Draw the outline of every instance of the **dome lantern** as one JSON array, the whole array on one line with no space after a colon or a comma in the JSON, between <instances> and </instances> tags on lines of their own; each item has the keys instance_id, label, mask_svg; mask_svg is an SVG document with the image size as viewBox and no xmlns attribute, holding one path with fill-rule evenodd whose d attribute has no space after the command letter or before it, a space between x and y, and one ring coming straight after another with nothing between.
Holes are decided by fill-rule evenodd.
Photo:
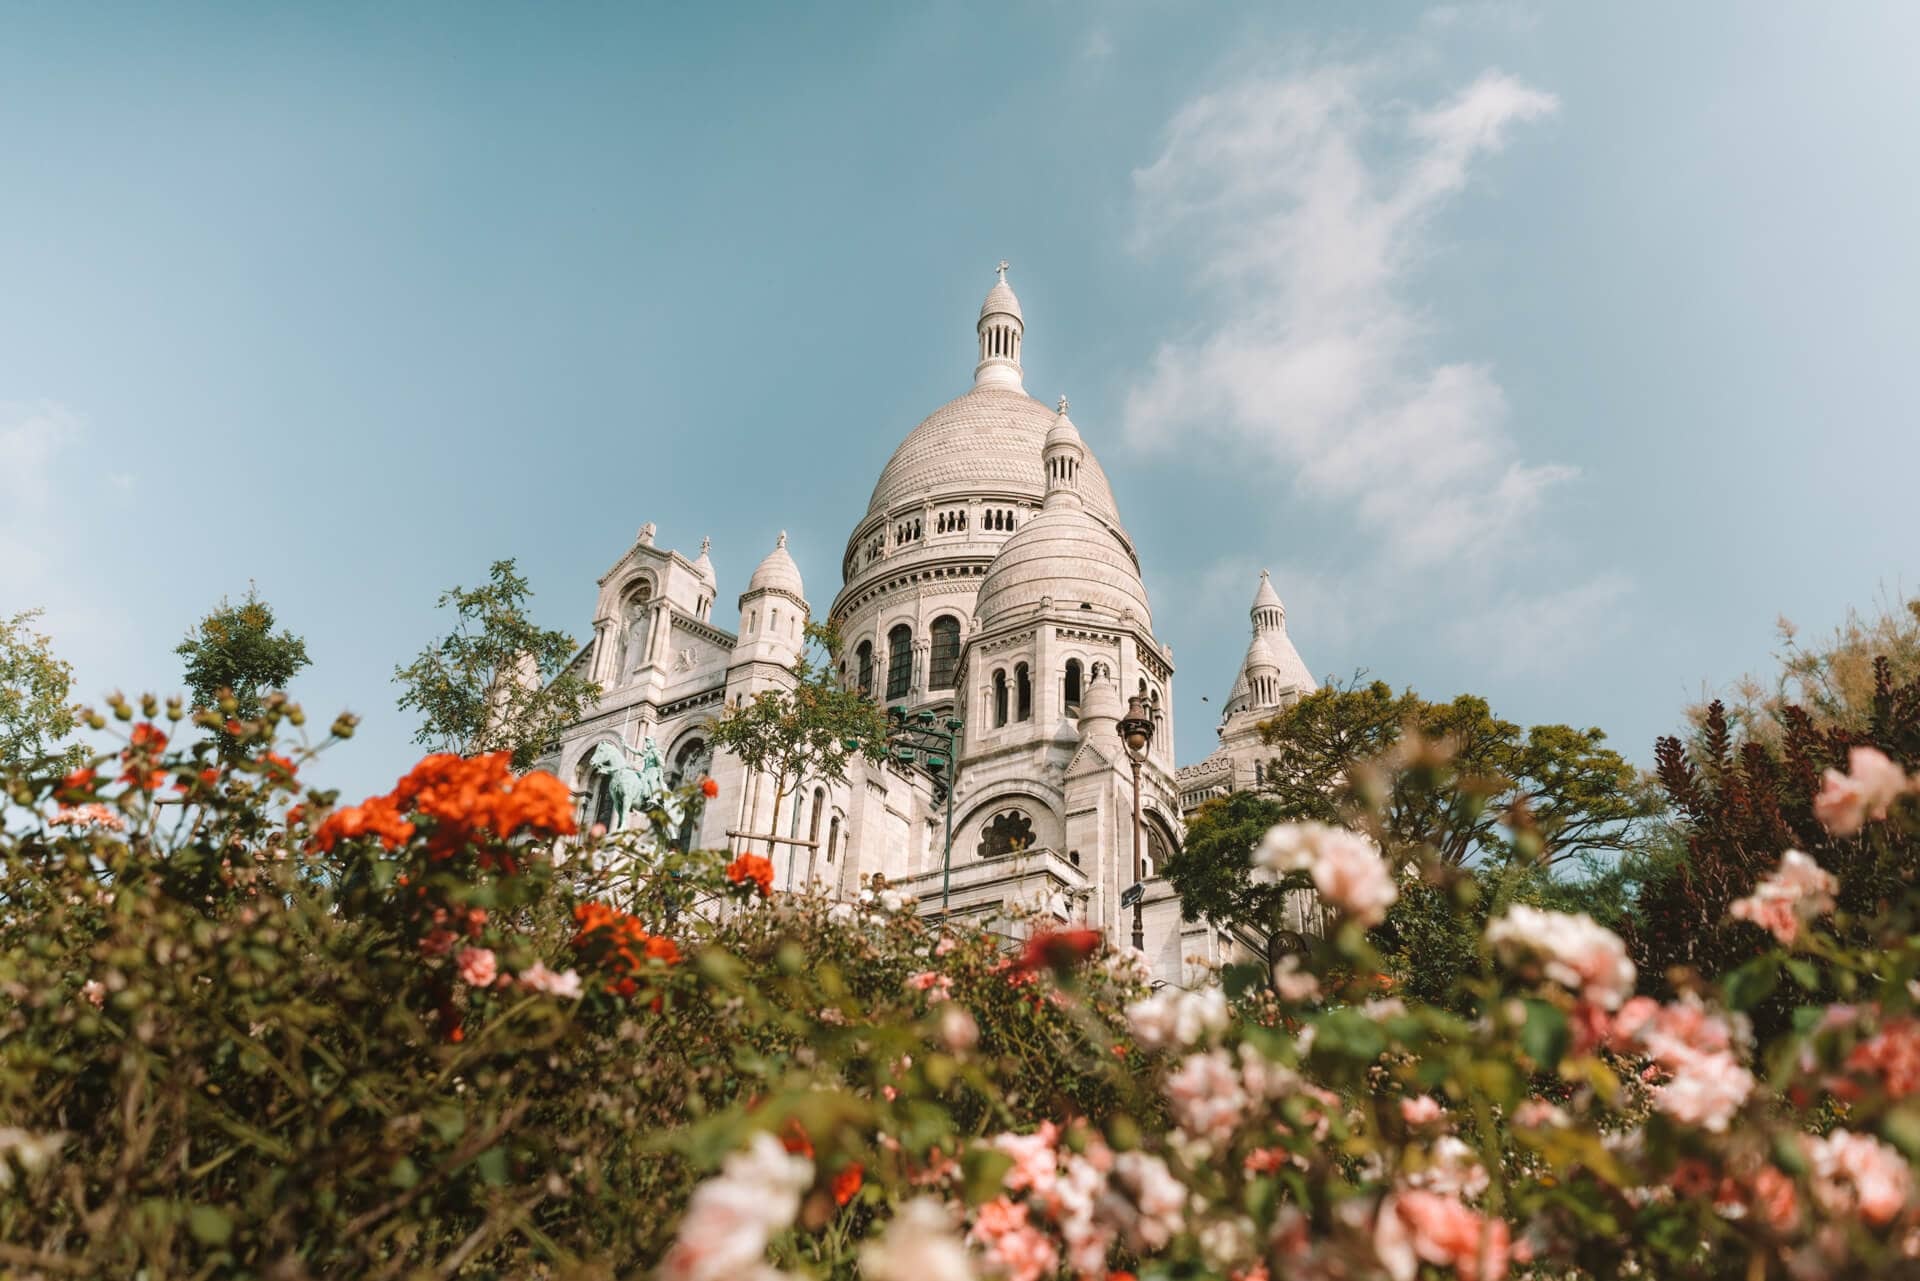
<instances>
[{"instance_id":1,"label":"dome lantern","mask_svg":"<svg viewBox=\"0 0 1920 1281\"><path fill-rule=\"evenodd\" d=\"M1004 278L1010 266L1004 259L997 265L998 279L983 303L977 325L980 358L974 372L974 386L1019 389L1024 385L1019 353L1024 334L1024 322L1018 300Z\"/></svg>"},{"instance_id":2,"label":"dome lantern","mask_svg":"<svg viewBox=\"0 0 1920 1281\"><path fill-rule=\"evenodd\" d=\"M1061 505L1082 506L1078 488L1085 455L1084 443L1076 428L1067 415L1068 399L1063 395L1058 402L1056 418L1045 439L1043 451L1043 463L1046 479L1044 505L1050 507Z\"/></svg>"}]
</instances>

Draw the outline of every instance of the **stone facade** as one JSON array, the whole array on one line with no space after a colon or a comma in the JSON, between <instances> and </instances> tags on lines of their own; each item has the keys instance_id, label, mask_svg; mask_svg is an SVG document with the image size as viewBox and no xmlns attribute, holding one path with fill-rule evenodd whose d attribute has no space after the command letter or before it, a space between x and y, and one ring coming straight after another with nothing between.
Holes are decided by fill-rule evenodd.
<instances>
[{"instance_id":1,"label":"stone facade","mask_svg":"<svg viewBox=\"0 0 1920 1281\"><path fill-rule=\"evenodd\" d=\"M1264 573L1253 611L1254 639L1226 707L1220 748L1198 766L1175 769L1173 653L1156 639L1137 555L1100 466L1061 404L1051 410L1025 393L1020 362L1025 320L1003 269L977 320L974 386L915 427L887 463L843 553L842 586L825 614L842 637L840 678L888 704L963 724L952 810L951 913L1017 935L1016 908L1131 940L1131 913L1119 904L1133 874L1133 769L1116 728L1130 697L1142 699L1157 727L1140 772L1146 953L1156 979L1188 984L1204 965L1261 944L1181 921L1177 899L1156 870L1181 839L1184 814L1208 796L1251 782L1259 757L1257 722L1314 684L1286 634L1283 609ZM731 633L710 622L718 581L704 541L696 559L656 546L650 523L601 580L593 637L574 662L606 688L597 710L570 730L541 763L574 785L586 822L607 815L584 763L597 743L656 741L672 782L710 772L722 789L690 837L706 848L764 850L775 835L776 888L819 887L850 898L878 876L940 912L947 803L943 787L919 768L856 762L844 784L805 783L776 809L771 783L706 750L706 724L729 704L786 681L812 611L783 533L739 596L740 629Z\"/></svg>"}]
</instances>

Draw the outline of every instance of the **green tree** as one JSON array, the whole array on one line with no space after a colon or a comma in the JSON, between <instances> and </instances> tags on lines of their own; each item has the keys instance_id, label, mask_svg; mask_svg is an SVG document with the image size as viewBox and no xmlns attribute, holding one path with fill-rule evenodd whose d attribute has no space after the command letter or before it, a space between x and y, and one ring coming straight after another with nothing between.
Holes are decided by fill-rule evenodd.
<instances>
[{"instance_id":1,"label":"green tree","mask_svg":"<svg viewBox=\"0 0 1920 1281\"><path fill-rule=\"evenodd\" d=\"M229 716L247 721L260 717L263 694L284 689L295 675L311 664L304 639L286 630L274 633L275 613L251 585L245 598L236 604L223 597L218 606L201 620L174 651L184 660L184 675L194 708L224 711ZM232 751L234 741L223 730L216 733L223 753ZM232 705L223 707L223 700L230 697Z\"/></svg>"},{"instance_id":2,"label":"green tree","mask_svg":"<svg viewBox=\"0 0 1920 1281\"><path fill-rule=\"evenodd\" d=\"M51 639L31 626L42 611L35 608L0 620L0 771L28 773L76 765L85 752L77 744L61 749L58 744L76 729L77 719L70 698L72 668L53 653Z\"/></svg>"},{"instance_id":3,"label":"green tree","mask_svg":"<svg viewBox=\"0 0 1920 1281\"><path fill-rule=\"evenodd\" d=\"M456 619L452 632L425 647L411 665L395 668L395 679L403 688L397 706L417 711L421 719L414 741L430 748L466 756L509 750L515 770L527 770L542 750L597 703L603 687L569 668L577 647L567 632L540 628L528 614L527 603L533 593L512 559L492 563L487 584L471 590L456 586L440 596L438 609L452 608Z\"/></svg>"},{"instance_id":4,"label":"green tree","mask_svg":"<svg viewBox=\"0 0 1920 1281\"><path fill-rule=\"evenodd\" d=\"M1524 865L1546 873L1569 862L1639 850L1650 837L1650 820L1663 810L1657 792L1623 757L1605 746L1602 731L1547 724L1527 730L1493 715L1486 701L1466 694L1439 704L1378 681L1316 690L1263 725L1262 736L1275 755L1262 766L1257 789L1207 802L1192 817L1185 845L1166 866L1188 916L1266 927L1287 891L1251 883L1248 857L1264 831L1275 822L1309 820L1366 827L1396 864L1410 861L1421 849L1433 849L1446 864Z\"/></svg>"},{"instance_id":5,"label":"green tree","mask_svg":"<svg viewBox=\"0 0 1920 1281\"><path fill-rule=\"evenodd\" d=\"M845 781L848 762L857 755L876 762L886 759L887 716L877 704L841 683L832 669L839 641L831 629L808 623L806 634L808 645L791 666L792 685L762 691L716 718L710 728L712 745L731 753L752 772L771 776L775 789L772 813L779 814L786 796L807 781L828 784Z\"/></svg>"}]
</instances>

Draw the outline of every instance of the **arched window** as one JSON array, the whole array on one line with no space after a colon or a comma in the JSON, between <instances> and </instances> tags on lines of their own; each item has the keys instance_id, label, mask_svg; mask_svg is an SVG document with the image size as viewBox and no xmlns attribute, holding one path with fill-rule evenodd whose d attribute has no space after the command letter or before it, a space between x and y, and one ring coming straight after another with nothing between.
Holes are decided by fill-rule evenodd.
<instances>
[{"instance_id":1,"label":"arched window","mask_svg":"<svg viewBox=\"0 0 1920 1281\"><path fill-rule=\"evenodd\" d=\"M912 671L912 632L910 627L904 623L895 626L888 634L888 669L886 696L889 700L905 697L909 693Z\"/></svg>"},{"instance_id":2,"label":"arched window","mask_svg":"<svg viewBox=\"0 0 1920 1281\"><path fill-rule=\"evenodd\" d=\"M1158 821L1150 820L1145 823L1147 849L1143 857L1143 879L1150 879L1159 874L1171 853L1171 845Z\"/></svg>"},{"instance_id":3,"label":"arched window","mask_svg":"<svg viewBox=\"0 0 1920 1281\"><path fill-rule=\"evenodd\" d=\"M841 821L837 815L831 819L829 826L829 833L826 848L826 860L829 864L833 862L839 837Z\"/></svg>"},{"instance_id":4,"label":"arched window","mask_svg":"<svg viewBox=\"0 0 1920 1281\"><path fill-rule=\"evenodd\" d=\"M928 687L932 690L953 689L960 653L960 622L948 614L935 619L931 625L931 651Z\"/></svg>"},{"instance_id":5,"label":"arched window","mask_svg":"<svg viewBox=\"0 0 1920 1281\"><path fill-rule=\"evenodd\" d=\"M1003 727L1007 724L1009 705L1009 690L1005 670L996 670L993 675L993 698L994 706L993 713L995 728Z\"/></svg>"},{"instance_id":6,"label":"arched window","mask_svg":"<svg viewBox=\"0 0 1920 1281\"><path fill-rule=\"evenodd\" d=\"M1032 683L1027 663L1017 664L1015 675L1016 695L1016 720L1023 722L1032 719Z\"/></svg>"},{"instance_id":7,"label":"arched window","mask_svg":"<svg viewBox=\"0 0 1920 1281\"><path fill-rule=\"evenodd\" d=\"M1022 852L1031 846L1033 839L1033 821L1024 813L1018 810L1008 810L997 815L982 829L982 838L977 847L977 854L983 858L995 857Z\"/></svg>"},{"instance_id":8,"label":"arched window","mask_svg":"<svg viewBox=\"0 0 1920 1281\"><path fill-rule=\"evenodd\" d=\"M870 640L862 640L856 650L858 679L857 690L864 697L871 697L873 692L874 670L874 647Z\"/></svg>"},{"instance_id":9,"label":"arched window","mask_svg":"<svg viewBox=\"0 0 1920 1281\"><path fill-rule=\"evenodd\" d=\"M1076 711L1082 699L1082 667L1079 659L1068 659L1065 669L1064 694L1064 703L1067 710Z\"/></svg>"},{"instance_id":10,"label":"arched window","mask_svg":"<svg viewBox=\"0 0 1920 1281\"><path fill-rule=\"evenodd\" d=\"M818 844L821 832L822 819L827 803L827 794L824 788L816 788L813 797L813 804L808 839L814 843L814 854L819 852ZM808 862L812 863L812 855Z\"/></svg>"}]
</instances>

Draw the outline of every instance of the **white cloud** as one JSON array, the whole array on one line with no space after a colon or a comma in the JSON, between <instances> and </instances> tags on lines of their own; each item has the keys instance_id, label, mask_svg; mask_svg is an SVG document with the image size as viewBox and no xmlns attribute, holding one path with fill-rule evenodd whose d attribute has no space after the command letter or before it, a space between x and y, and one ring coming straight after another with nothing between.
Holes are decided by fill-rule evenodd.
<instances>
[{"instance_id":1,"label":"white cloud","mask_svg":"<svg viewBox=\"0 0 1920 1281\"><path fill-rule=\"evenodd\" d=\"M1483 553L1490 542L1514 536L1571 468L1522 460L1508 431L1506 397L1484 364L1433 362L1427 354L1428 325L1404 291L1425 253L1431 216L1466 185L1474 161L1504 148L1515 126L1553 114L1558 99L1500 72L1488 72L1453 97L1424 111L1373 102L1377 73L1350 64L1240 81L1188 103L1171 119L1160 156L1134 174L1141 248L1188 252L1219 317L1208 330L1158 348L1148 378L1130 391L1124 425L1133 444L1168 448L1200 431L1264 456L1290 473L1303 494L1348 511L1390 562L1413 569Z\"/></svg>"}]
</instances>

